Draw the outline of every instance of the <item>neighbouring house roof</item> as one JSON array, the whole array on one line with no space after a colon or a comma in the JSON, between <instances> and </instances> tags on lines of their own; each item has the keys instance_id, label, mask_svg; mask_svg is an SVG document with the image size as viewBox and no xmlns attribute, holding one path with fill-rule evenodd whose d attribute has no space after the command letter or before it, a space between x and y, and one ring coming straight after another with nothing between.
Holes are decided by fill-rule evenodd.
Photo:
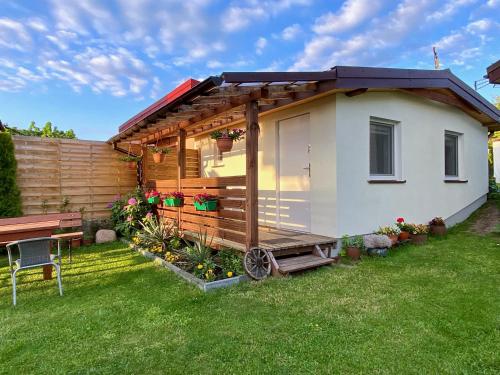
<instances>
[{"instance_id":1,"label":"neighbouring house roof","mask_svg":"<svg viewBox=\"0 0 500 375\"><path fill-rule=\"evenodd\" d=\"M497 62L487 67L487 75L484 77L488 79L491 84L500 84L500 60L497 61Z\"/></svg>"},{"instance_id":2,"label":"neighbouring house roof","mask_svg":"<svg viewBox=\"0 0 500 375\"><path fill-rule=\"evenodd\" d=\"M212 76L201 82L192 80L188 81L122 125L118 134L109 139L109 143L135 141L146 142L173 135L180 129L186 130L188 136L194 136L244 119L245 103L254 100L258 101L260 113L265 113L336 92L343 92L350 97L362 94L367 91L400 91L457 107L479 121L491 130L500 130L500 112L497 108L448 70L426 70L337 66L327 71L309 72L225 72L218 76Z\"/></svg>"}]
</instances>

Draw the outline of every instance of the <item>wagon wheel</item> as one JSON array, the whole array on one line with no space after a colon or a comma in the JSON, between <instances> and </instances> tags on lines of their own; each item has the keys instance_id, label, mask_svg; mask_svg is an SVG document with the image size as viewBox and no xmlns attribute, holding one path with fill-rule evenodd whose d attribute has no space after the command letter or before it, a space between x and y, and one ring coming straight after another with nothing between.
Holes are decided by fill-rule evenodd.
<instances>
[{"instance_id":1,"label":"wagon wheel","mask_svg":"<svg viewBox=\"0 0 500 375\"><path fill-rule=\"evenodd\" d=\"M267 251L262 249L256 248L252 248L245 253L244 260L244 267L246 271L249 276L256 280L261 280L265 278L270 274L271 270L271 260Z\"/></svg>"}]
</instances>

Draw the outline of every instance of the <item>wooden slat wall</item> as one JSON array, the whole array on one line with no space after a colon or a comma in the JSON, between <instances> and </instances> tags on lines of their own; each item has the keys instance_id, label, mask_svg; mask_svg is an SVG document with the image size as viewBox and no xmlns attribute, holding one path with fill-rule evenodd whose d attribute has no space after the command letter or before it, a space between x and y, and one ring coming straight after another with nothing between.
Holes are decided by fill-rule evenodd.
<instances>
[{"instance_id":1,"label":"wooden slat wall","mask_svg":"<svg viewBox=\"0 0 500 375\"><path fill-rule=\"evenodd\" d=\"M233 176L229 177L191 178L181 179L181 189L185 196L185 204L181 209L158 206L158 211L161 216L177 220L180 214L180 229L194 232L205 231L210 236L245 244L245 176ZM196 211L193 205L193 195L203 192L218 196L219 200L218 210L214 212ZM171 179L169 180L148 180L148 185L157 189L161 194L177 190L177 180Z\"/></svg>"},{"instance_id":2,"label":"wooden slat wall","mask_svg":"<svg viewBox=\"0 0 500 375\"><path fill-rule=\"evenodd\" d=\"M47 213L58 213L63 197L68 197L70 202L67 208L71 211L78 211L81 207L85 208L84 218L89 219L107 217L111 213L105 206L118 194L124 194L132 190L136 185L136 172L128 169L119 159L123 155L113 150L111 146L105 142L13 136L18 167L17 178L23 200L23 215L43 214L42 205L43 200L47 200Z\"/></svg>"},{"instance_id":3,"label":"wooden slat wall","mask_svg":"<svg viewBox=\"0 0 500 375\"><path fill-rule=\"evenodd\" d=\"M147 180L162 180L177 179L177 155L174 147L170 153L166 155L162 163L155 164L151 152L144 152L145 174ZM200 176L200 162L198 150L190 149L186 149L186 178L195 178Z\"/></svg>"}]
</instances>

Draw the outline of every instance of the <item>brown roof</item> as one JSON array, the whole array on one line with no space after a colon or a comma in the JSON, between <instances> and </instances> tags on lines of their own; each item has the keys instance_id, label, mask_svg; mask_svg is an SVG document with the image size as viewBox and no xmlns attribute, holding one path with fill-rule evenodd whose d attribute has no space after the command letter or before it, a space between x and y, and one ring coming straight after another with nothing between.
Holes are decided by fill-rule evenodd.
<instances>
[{"instance_id":1,"label":"brown roof","mask_svg":"<svg viewBox=\"0 0 500 375\"><path fill-rule=\"evenodd\" d=\"M484 78L488 78L489 82L493 84L500 84L500 60L497 61L497 62L487 67L487 76Z\"/></svg>"},{"instance_id":2,"label":"brown roof","mask_svg":"<svg viewBox=\"0 0 500 375\"><path fill-rule=\"evenodd\" d=\"M244 103L256 99L259 103L259 112L263 113L332 92L344 92L349 96L359 95L368 90L397 90L458 107L492 130L500 130L500 112L497 108L448 70L428 70L358 67L339 66L327 71L313 72L225 72L218 76L213 76L208 78L169 102L155 108L155 111L137 120L129 121L130 126L110 139L110 143L133 140L147 141L157 136L165 137L172 134L178 129L184 129L192 136L244 118Z\"/></svg>"}]
</instances>

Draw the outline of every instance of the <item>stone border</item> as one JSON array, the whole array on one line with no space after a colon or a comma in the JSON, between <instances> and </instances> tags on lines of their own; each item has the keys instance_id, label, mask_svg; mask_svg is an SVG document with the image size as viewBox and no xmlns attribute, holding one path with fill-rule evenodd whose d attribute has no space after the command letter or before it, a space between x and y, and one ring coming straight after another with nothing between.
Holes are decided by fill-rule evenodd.
<instances>
[{"instance_id":1,"label":"stone border","mask_svg":"<svg viewBox=\"0 0 500 375\"><path fill-rule=\"evenodd\" d=\"M138 252L146 258L153 260L154 264L162 266L169 269L185 280L195 285L200 289L205 292L211 291L212 290L231 286L249 280L249 278L247 275L243 275L211 282L205 282L171 263L170 263L158 256L148 251L144 250L138 249L134 245L133 249Z\"/></svg>"}]
</instances>

